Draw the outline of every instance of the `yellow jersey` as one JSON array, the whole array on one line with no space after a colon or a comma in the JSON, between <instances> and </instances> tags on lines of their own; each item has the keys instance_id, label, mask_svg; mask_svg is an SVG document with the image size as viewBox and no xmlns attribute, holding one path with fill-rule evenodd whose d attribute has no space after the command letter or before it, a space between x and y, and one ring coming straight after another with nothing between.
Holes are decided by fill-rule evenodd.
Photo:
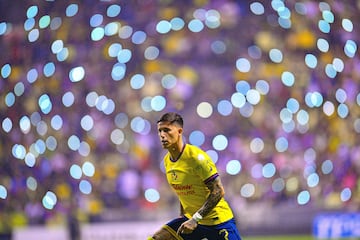
<instances>
[{"instance_id":1,"label":"yellow jersey","mask_svg":"<svg viewBox=\"0 0 360 240\"><path fill-rule=\"evenodd\" d=\"M166 173L166 177L169 184L173 189L177 195L185 213L185 217L191 218L194 213L199 210L209 196L210 190L207 188L206 183L216 178L218 175L217 169L214 163L208 154L194 145L186 144L180 156L176 161L172 161L169 153L166 154L164 158L164 164ZM225 199L223 197L218 204L212 209L210 213L203 217L203 219L198 223L205 225L216 225L227 221L233 218L233 214L231 209Z\"/></svg>"}]
</instances>

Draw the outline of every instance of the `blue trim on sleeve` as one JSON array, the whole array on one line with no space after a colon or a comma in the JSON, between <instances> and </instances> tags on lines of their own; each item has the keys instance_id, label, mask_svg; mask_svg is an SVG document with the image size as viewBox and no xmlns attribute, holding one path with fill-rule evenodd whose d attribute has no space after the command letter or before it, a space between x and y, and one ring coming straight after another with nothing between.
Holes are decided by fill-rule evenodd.
<instances>
[{"instance_id":1,"label":"blue trim on sleeve","mask_svg":"<svg viewBox=\"0 0 360 240\"><path fill-rule=\"evenodd\" d=\"M216 173L215 174L206 179L204 182L206 184L212 181L218 177L219 175L220 174Z\"/></svg>"}]
</instances>

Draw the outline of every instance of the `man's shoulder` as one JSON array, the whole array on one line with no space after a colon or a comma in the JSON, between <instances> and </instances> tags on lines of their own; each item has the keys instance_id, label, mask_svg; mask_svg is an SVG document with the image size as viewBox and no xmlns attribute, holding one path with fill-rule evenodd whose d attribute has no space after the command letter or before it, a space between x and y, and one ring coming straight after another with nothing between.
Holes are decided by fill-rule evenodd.
<instances>
[{"instance_id":1,"label":"man's shoulder","mask_svg":"<svg viewBox=\"0 0 360 240\"><path fill-rule=\"evenodd\" d=\"M195 145L190 144L186 144L186 148L185 148L188 153L195 154L200 153L204 153L204 150L203 150L199 147Z\"/></svg>"},{"instance_id":2,"label":"man's shoulder","mask_svg":"<svg viewBox=\"0 0 360 240\"><path fill-rule=\"evenodd\" d=\"M187 144L187 146L186 155L191 158L199 160L203 160L209 157L207 153L204 150L197 146L189 144Z\"/></svg>"}]
</instances>

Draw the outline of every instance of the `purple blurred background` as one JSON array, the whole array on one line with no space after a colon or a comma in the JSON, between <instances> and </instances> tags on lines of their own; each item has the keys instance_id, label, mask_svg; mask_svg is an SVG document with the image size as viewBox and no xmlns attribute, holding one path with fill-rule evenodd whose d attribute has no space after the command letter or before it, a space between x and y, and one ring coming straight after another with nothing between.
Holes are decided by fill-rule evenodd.
<instances>
[{"instance_id":1,"label":"purple blurred background","mask_svg":"<svg viewBox=\"0 0 360 240\"><path fill-rule=\"evenodd\" d=\"M254 1L198 0L174 1L170 0L118 1L4 1L0 3L0 216L0 233L7 236L15 227L37 225L55 225L115 221L140 221L167 220L179 214L178 202L167 185L161 163L164 152L158 143L156 121L165 111L177 111L184 116L186 142L199 146L209 153L215 161L225 186L226 197L232 206L243 234L280 233L310 233L312 220L318 212L355 212L359 210L360 194L360 64L358 50L360 1Z\"/></svg>"}]
</instances>

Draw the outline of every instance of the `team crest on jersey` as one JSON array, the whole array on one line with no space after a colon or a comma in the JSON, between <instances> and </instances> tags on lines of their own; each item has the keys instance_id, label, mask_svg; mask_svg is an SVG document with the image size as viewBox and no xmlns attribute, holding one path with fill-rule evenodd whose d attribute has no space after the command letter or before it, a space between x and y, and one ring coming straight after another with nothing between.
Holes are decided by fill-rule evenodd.
<instances>
[{"instance_id":1,"label":"team crest on jersey","mask_svg":"<svg viewBox=\"0 0 360 240\"><path fill-rule=\"evenodd\" d=\"M172 180L177 180L178 176L175 171L176 170L171 170L171 174Z\"/></svg>"}]
</instances>

